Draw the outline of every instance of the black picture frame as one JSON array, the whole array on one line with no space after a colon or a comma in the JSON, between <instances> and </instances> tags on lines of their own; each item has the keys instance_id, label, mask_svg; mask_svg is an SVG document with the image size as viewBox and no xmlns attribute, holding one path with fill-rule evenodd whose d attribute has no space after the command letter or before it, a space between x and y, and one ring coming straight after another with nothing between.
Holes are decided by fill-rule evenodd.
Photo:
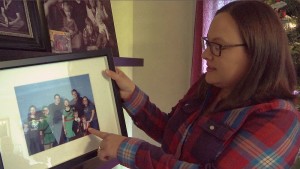
<instances>
[{"instance_id":1,"label":"black picture frame","mask_svg":"<svg viewBox=\"0 0 300 169\"><path fill-rule=\"evenodd\" d=\"M0 138L1 142L5 148L1 149L0 158L1 156L0 168L3 169L7 166L15 168L51 168L55 169L70 168L75 168L82 165L89 165L90 160L96 168L105 168L111 164L117 164L115 160L105 162L97 159L97 149L101 140L98 137L91 135L84 136L80 138L40 152L30 155L26 140L24 136L22 125L22 109L19 102L17 88L32 85L32 90L36 93L45 93L45 99L53 88L57 90L61 87L61 83L53 83L52 87L48 86L46 91L37 85L66 78L71 78L83 75L88 74L91 84L92 92L97 113L100 130L125 136L127 136L127 132L118 87L114 81L104 76L101 72L106 69L114 70L113 58L110 50L102 50L100 51L93 51L81 53L72 53L55 55L51 55L40 57L6 61L0 62L0 80L10 82L5 84L0 85L2 87L1 92L6 91L4 95L0 96L0 106L10 106L10 111L5 113L1 113L1 118L9 122L7 130L11 134L5 134L5 136ZM33 100L35 99L26 98L22 95L21 100ZM36 95L28 95L37 99ZM32 92L26 90L27 95ZM72 147L76 147L76 151L73 151ZM73 83L69 87L74 88Z\"/></svg>"},{"instance_id":2,"label":"black picture frame","mask_svg":"<svg viewBox=\"0 0 300 169\"><path fill-rule=\"evenodd\" d=\"M0 23L3 25L0 25L0 49L26 50L35 51L51 51L51 49L48 32L46 28L46 23L43 8L40 0L13 0L10 4L16 3L20 3L11 7L15 13L11 20L12 21L17 17L16 13L19 13L21 21L16 22L20 24L12 24L7 27L6 23L1 13L0 18ZM0 3L2 3L0 7L4 9L3 4L6 0L1 0Z\"/></svg>"}]
</instances>

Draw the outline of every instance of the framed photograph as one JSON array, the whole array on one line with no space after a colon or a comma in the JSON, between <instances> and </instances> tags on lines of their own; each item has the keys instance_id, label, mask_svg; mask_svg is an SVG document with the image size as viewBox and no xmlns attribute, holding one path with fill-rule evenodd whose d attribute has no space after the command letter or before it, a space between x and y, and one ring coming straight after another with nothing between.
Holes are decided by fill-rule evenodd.
<instances>
[{"instance_id":1,"label":"framed photograph","mask_svg":"<svg viewBox=\"0 0 300 169\"><path fill-rule=\"evenodd\" d=\"M0 48L7 49L34 50L32 51L51 51L49 36L45 23L46 23L44 13L41 2L38 0L0 0Z\"/></svg>"},{"instance_id":2,"label":"framed photograph","mask_svg":"<svg viewBox=\"0 0 300 169\"><path fill-rule=\"evenodd\" d=\"M113 19L112 11L111 7L110 0L74 0L62 1L44 0L44 5L45 17L47 18L48 28L51 35L54 32L61 32L58 34L69 33L71 40L71 46L72 52L84 51L97 50L107 49L108 48L112 50L112 55L115 57L119 57L117 42ZM58 46L57 47L58 42L53 38L51 40L52 52L59 53L65 52L65 50L57 50Z\"/></svg>"},{"instance_id":3,"label":"framed photograph","mask_svg":"<svg viewBox=\"0 0 300 169\"><path fill-rule=\"evenodd\" d=\"M72 53L0 62L0 81L5 82L0 84L0 106L4 108L0 115L0 147L2 168L28 168L32 169L51 168L72 168L81 163L90 159L95 158L97 149L101 139L88 133L87 128L91 127L104 131L121 135L127 136L126 128L118 89L114 81L104 76L102 73L105 69L115 70L110 50L101 50L82 53ZM98 168L107 162L100 162Z\"/></svg>"}]
</instances>

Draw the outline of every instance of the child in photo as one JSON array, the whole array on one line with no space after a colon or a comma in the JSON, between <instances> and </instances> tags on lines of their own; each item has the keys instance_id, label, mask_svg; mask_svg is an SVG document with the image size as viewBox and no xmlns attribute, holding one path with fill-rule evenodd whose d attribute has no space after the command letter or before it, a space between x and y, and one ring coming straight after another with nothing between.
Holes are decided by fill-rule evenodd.
<instances>
[{"instance_id":1,"label":"child in photo","mask_svg":"<svg viewBox=\"0 0 300 169\"><path fill-rule=\"evenodd\" d=\"M83 133L84 137L86 135L88 135L88 131L89 125L90 125L85 116L82 116L81 121L82 119L83 129Z\"/></svg>"},{"instance_id":2,"label":"child in photo","mask_svg":"<svg viewBox=\"0 0 300 169\"><path fill-rule=\"evenodd\" d=\"M74 120L72 125L72 129L75 134L75 139L79 138L83 136L83 129L84 131L83 127L83 123L79 116L77 115L79 114L77 110L74 110Z\"/></svg>"},{"instance_id":3,"label":"child in photo","mask_svg":"<svg viewBox=\"0 0 300 169\"><path fill-rule=\"evenodd\" d=\"M68 99L65 99L64 101L65 109L64 109L62 117L63 117L63 122L64 132L67 139L67 142L72 140L72 137L76 136L75 135L75 134L72 129L74 118L73 110L70 106L70 103Z\"/></svg>"}]
</instances>

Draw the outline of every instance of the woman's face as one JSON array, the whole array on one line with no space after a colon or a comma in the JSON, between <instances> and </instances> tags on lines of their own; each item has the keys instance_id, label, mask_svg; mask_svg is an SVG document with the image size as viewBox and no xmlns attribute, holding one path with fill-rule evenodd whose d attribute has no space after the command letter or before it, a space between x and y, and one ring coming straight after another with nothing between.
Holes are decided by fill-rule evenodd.
<instances>
[{"instance_id":1,"label":"woman's face","mask_svg":"<svg viewBox=\"0 0 300 169\"><path fill-rule=\"evenodd\" d=\"M203 52L202 56L207 62L207 71L205 79L208 83L221 88L232 90L235 86L245 74L249 68L250 61L247 55L245 46L238 46L236 47L231 47L221 50L221 56L216 56L211 53L209 47ZM242 44L244 43L240 35L238 27L236 23L231 16L227 13L220 13L215 16L212 22L207 36L209 41L223 45L229 45Z\"/></svg>"},{"instance_id":2,"label":"woman's face","mask_svg":"<svg viewBox=\"0 0 300 169\"><path fill-rule=\"evenodd\" d=\"M89 105L88 104L88 102L87 98L83 98L83 101L82 101L85 106Z\"/></svg>"},{"instance_id":3,"label":"woman's face","mask_svg":"<svg viewBox=\"0 0 300 169\"><path fill-rule=\"evenodd\" d=\"M75 100L78 96L77 92L73 91L72 94L72 95Z\"/></svg>"}]
</instances>

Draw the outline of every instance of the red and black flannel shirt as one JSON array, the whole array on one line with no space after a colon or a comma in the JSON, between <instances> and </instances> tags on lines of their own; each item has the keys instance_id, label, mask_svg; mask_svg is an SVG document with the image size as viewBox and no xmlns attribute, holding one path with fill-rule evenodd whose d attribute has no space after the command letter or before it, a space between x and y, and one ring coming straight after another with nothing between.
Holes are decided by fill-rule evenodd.
<instances>
[{"instance_id":1,"label":"red and black flannel shirt","mask_svg":"<svg viewBox=\"0 0 300 169\"><path fill-rule=\"evenodd\" d=\"M290 102L285 100L275 99L269 102L217 113L213 115L199 116L205 104L190 96L196 92L196 84L178 104L173 108L171 113L167 114L160 111L155 105L151 103L147 95L137 87L136 88L131 99L125 102L124 106L130 114L136 125L157 141L163 146L158 147L136 138L127 138L121 144L118 150L118 159L121 164L131 168L154 168L158 169L173 168L203 168L207 169L211 168L226 169L269 168L290 168L293 164L300 146L300 117L299 113ZM208 97L214 97L213 92L208 92Z\"/></svg>"}]
</instances>

